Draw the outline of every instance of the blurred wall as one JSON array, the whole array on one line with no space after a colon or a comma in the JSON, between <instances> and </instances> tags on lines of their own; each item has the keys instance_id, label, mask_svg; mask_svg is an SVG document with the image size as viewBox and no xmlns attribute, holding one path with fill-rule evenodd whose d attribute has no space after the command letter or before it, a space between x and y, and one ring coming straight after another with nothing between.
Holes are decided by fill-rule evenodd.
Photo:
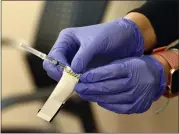
<instances>
[{"instance_id":1,"label":"blurred wall","mask_svg":"<svg viewBox=\"0 0 179 134\"><path fill-rule=\"evenodd\" d=\"M103 22L108 22L116 19L123 16L129 12L131 10L137 7L141 7L139 6L145 3L145 1L133 1L135 0L127 1L113 1L109 0L109 4L106 10L106 12L102 21Z\"/></svg>"},{"instance_id":2,"label":"blurred wall","mask_svg":"<svg viewBox=\"0 0 179 134\"><path fill-rule=\"evenodd\" d=\"M27 40L30 44L33 42L38 22L43 5L43 1L2 1L2 37L13 39L17 39L21 38ZM31 80L31 76L29 73L28 67L24 60L24 53L13 48L7 46L3 46L2 49L2 98L10 96L18 95L27 93L31 93L35 87ZM18 106L9 108L2 112L2 127L18 127L22 128L26 127L35 128L49 128L48 124L35 117L36 113L41 105L39 102L34 102L30 104L26 103Z\"/></svg>"},{"instance_id":3,"label":"blurred wall","mask_svg":"<svg viewBox=\"0 0 179 134\"><path fill-rule=\"evenodd\" d=\"M33 41L35 34L37 25L39 21L44 2L42 1L2 1L2 35L3 37L16 38L22 38L26 40L31 44Z\"/></svg>"},{"instance_id":4,"label":"blurred wall","mask_svg":"<svg viewBox=\"0 0 179 134\"><path fill-rule=\"evenodd\" d=\"M166 100L162 98L154 104L150 110L143 114L137 115L119 115L108 111L104 109L93 103L92 104L98 126L101 132L177 132L178 128L178 97L171 100L168 107L165 111L158 115L155 114L155 109L162 107ZM3 37L18 38L22 38L26 40L31 43L33 42L37 26L43 5L43 1L2 1L2 31ZM23 54L11 48L7 47L3 47L2 54L2 97L12 96L11 95L33 92L34 84L32 83L28 68L24 61ZM2 113L2 126L17 126L24 127L28 126L34 128L50 128L52 125L48 124L35 116L38 109L41 105L38 101L30 104L22 104L16 108L12 108L8 109ZM109 4L102 22L107 22L118 18L125 15L128 11L134 8L139 6L145 2L143 1L111 1ZM57 125L57 129L60 129L64 132L81 132L80 124L78 120L74 117L65 113L61 113L56 119ZM9 64L9 61L12 61L11 67Z\"/></svg>"}]
</instances>

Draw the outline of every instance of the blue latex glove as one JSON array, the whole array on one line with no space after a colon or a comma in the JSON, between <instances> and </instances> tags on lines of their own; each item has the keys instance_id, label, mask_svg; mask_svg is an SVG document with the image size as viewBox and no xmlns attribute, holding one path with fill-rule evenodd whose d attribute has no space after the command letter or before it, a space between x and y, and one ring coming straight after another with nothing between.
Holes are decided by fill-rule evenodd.
<instances>
[{"instance_id":1,"label":"blue latex glove","mask_svg":"<svg viewBox=\"0 0 179 134\"><path fill-rule=\"evenodd\" d=\"M153 102L159 98L163 93L165 89L166 83L163 66L155 59L150 56L143 56L141 57L127 58L120 60L115 61L108 65L96 68L86 72L81 77L81 83L76 84L75 90L82 98L89 101L96 102L104 108L117 113L124 114L138 113L142 113L148 110Z\"/></svg>"},{"instance_id":2,"label":"blue latex glove","mask_svg":"<svg viewBox=\"0 0 179 134\"><path fill-rule=\"evenodd\" d=\"M120 58L123 58L133 56L141 56L144 51L144 41L140 31L138 27L135 23L130 20L123 18L118 19L112 22L89 26L84 27L70 28L65 29L60 33L58 38L48 55L53 58L67 65L71 66L72 70L77 73L82 73L86 71L88 66L90 62L94 61L94 59L99 59L95 62L99 64L98 66L102 66L102 61L109 59L110 62ZM59 81L62 71L58 68L52 65L45 61L44 60L43 66L49 76L55 80ZM93 68L95 67L97 66L93 66Z\"/></svg>"}]
</instances>

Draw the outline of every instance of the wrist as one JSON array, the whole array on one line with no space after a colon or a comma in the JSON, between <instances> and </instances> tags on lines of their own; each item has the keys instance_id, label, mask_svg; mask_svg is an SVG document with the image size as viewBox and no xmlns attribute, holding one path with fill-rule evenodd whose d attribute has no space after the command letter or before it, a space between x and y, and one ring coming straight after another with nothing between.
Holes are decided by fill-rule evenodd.
<instances>
[{"instance_id":1,"label":"wrist","mask_svg":"<svg viewBox=\"0 0 179 134\"><path fill-rule=\"evenodd\" d=\"M160 48L153 51L153 57L155 57L155 59L159 61L163 67L165 71L165 75L167 84L166 91L163 95L168 98L171 98L177 96L179 92L178 89L177 82L178 84L178 79L177 75L179 66L178 62L179 52L176 48L176 50L174 49L169 49L171 48L163 50Z\"/></svg>"},{"instance_id":2,"label":"wrist","mask_svg":"<svg viewBox=\"0 0 179 134\"><path fill-rule=\"evenodd\" d=\"M124 18L128 19L134 22L139 28L141 32L144 39L145 48L145 52L146 51L150 49L153 48L156 43L156 35L154 29L151 24L147 17L146 18L143 14L132 12L128 14L124 17Z\"/></svg>"},{"instance_id":3,"label":"wrist","mask_svg":"<svg viewBox=\"0 0 179 134\"><path fill-rule=\"evenodd\" d=\"M141 57L146 63L148 67L151 71L152 74L155 79L155 81L154 82L157 87L153 90L156 90L156 96L154 96L154 101L155 101L163 95L166 90L167 83L166 82L165 70L163 64L163 62L158 62L162 60L158 60L158 56L157 58L152 55L148 55L150 56L143 56Z\"/></svg>"}]
</instances>

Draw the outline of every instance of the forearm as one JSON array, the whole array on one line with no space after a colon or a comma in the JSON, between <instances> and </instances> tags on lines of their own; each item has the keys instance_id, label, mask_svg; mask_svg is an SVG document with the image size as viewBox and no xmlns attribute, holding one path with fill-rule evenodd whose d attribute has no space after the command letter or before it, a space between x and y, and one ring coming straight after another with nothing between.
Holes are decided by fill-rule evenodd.
<instances>
[{"instance_id":1,"label":"forearm","mask_svg":"<svg viewBox=\"0 0 179 134\"><path fill-rule=\"evenodd\" d=\"M143 14L132 12L128 14L124 17L131 20L137 24L142 34L144 39L145 51L147 51L154 47L156 43L156 35L154 29L151 24L147 17L146 18Z\"/></svg>"},{"instance_id":2,"label":"forearm","mask_svg":"<svg viewBox=\"0 0 179 134\"><path fill-rule=\"evenodd\" d=\"M145 42L145 50L147 51L152 48L155 48L170 44L172 42L178 39L178 20L177 16L178 4L178 0L167 1L161 0L148 0L145 4L140 7L133 10L128 13L125 17L132 20L133 21L138 25L143 35Z\"/></svg>"},{"instance_id":3,"label":"forearm","mask_svg":"<svg viewBox=\"0 0 179 134\"><path fill-rule=\"evenodd\" d=\"M168 75L171 68L170 67L167 61L161 56L157 54L153 54L155 55L151 55L163 66L164 69L166 81L167 84L168 82Z\"/></svg>"}]
</instances>

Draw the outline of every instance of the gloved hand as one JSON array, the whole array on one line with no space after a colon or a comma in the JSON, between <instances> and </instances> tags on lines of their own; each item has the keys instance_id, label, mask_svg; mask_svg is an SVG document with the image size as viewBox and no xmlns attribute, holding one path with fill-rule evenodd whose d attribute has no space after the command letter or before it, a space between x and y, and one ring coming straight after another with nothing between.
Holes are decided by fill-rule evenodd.
<instances>
[{"instance_id":1,"label":"gloved hand","mask_svg":"<svg viewBox=\"0 0 179 134\"><path fill-rule=\"evenodd\" d=\"M60 33L58 38L48 55L48 56L53 58L67 65L71 66L72 70L77 73L82 73L86 71L89 63L95 59L93 58L98 58L98 63L101 63L105 58L103 57L111 57L110 61L113 61L117 59L122 58L133 56L141 56L144 51L144 40L138 27L135 23L130 20L123 18L118 19L112 22L89 26L73 28L69 28L65 29ZM60 79L62 70L56 67L45 61L44 60L43 66L46 71L48 75L57 81ZM102 56L99 59L98 56Z\"/></svg>"},{"instance_id":2,"label":"gloved hand","mask_svg":"<svg viewBox=\"0 0 179 134\"><path fill-rule=\"evenodd\" d=\"M122 114L142 113L148 110L153 102L159 98L163 93L165 89L166 83L163 66L155 59L150 56L143 56L141 57L127 58L120 60L115 61L108 65L96 68L86 72L81 76L81 83L76 84L75 90L82 98L89 101L96 102L102 107L111 111Z\"/></svg>"}]
</instances>

